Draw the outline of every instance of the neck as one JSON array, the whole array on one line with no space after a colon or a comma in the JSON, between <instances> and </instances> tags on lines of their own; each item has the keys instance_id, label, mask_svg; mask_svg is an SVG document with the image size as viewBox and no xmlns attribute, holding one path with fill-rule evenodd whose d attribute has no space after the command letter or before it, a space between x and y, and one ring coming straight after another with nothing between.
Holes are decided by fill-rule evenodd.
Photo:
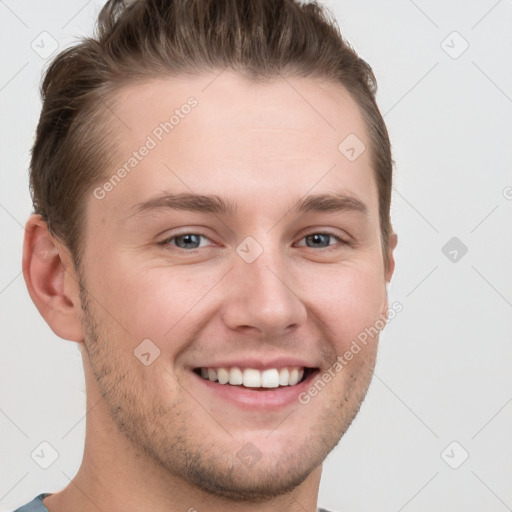
<instances>
[{"instance_id":1,"label":"neck","mask_svg":"<svg viewBox=\"0 0 512 512\"><path fill-rule=\"evenodd\" d=\"M288 512L316 512L318 492L322 467L316 467L301 484L289 493L256 503L244 501L234 501L207 493L184 480L171 474L146 454L136 448L130 440L112 423L104 424L103 418L110 417L103 401L99 396L89 400L89 394L84 456L79 471L64 490L46 498L44 502L51 512L64 512L70 510L74 512L90 512L90 510L107 510L111 512L124 512L132 510L151 510L155 512L166 512L179 511L198 512L205 510L212 512L269 512L273 511Z\"/></svg>"}]
</instances>

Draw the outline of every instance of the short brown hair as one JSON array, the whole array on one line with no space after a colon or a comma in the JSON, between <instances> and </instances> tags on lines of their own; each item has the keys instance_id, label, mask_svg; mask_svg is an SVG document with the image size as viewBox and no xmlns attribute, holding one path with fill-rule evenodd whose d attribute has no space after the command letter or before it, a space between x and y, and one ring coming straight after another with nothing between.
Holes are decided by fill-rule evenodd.
<instances>
[{"instance_id":1,"label":"short brown hair","mask_svg":"<svg viewBox=\"0 0 512 512\"><path fill-rule=\"evenodd\" d=\"M387 265L389 237L391 233L390 208L393 164L388 133L376 102L376 79L371 67L359 57L341 35L334 17L316 2L303 3L293 0L108 0L99 14L94 37L82 38L79 43L61 52L47 69L41 88L43 104L31 157L30 184L34 209L48 224L50 232L69 247L76 266L80 265L83 239L85 203L94 185L103 179L111 165L111 147L117 135L109 122L107 103L121 87L159 77L186 76L229 67L256 80L276 77L280 75L321 78L344 86L360 107L369 134L372 166L379 194L379 214L384 261Z\"/></svg>"}]
</instances>

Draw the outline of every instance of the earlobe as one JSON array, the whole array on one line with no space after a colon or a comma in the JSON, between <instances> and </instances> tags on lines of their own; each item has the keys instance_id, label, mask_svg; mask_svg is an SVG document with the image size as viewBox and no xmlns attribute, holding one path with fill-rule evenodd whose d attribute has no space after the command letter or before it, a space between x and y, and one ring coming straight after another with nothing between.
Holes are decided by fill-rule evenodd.
<instances>
[{"instance_id":1,"label":"earlobe","mask_svg":"<svg viewBox=\"0 0 512 512\"><path fill-rule=\"evenodd\" d=\"M398 238L396 233L392 233L390 237L389 243L388 254L388 263L385 274L385 278L386 296L383 308L381 312L381 318L385 318L386 323L387 323L389 308L388 290L388 286L390 282L395 269L394 250L397 245Z\"/></svg>"},{"instance_id":2,"label":"earlobe","mask_svg":"<svg viewBox=\"0 0 512 512\"><path fill-rule=\"evenodd\" d=\"M391 280L395 267L394 251L397 245L398 237L396 233L392 233L389 240L388 257L388 265L386 271L386 281L388 284Z\"/></svg>"},{"instance_id":3,"label":"earlobe","mask_svg":"<svg viewBox=\"0 0 512 512\"><path fill-rule=\"evenodd\" d=\"M78 280L69 251L50 235L47 224L40 215L33 214L26 223L24 240L22 269L26 285L31 298L38 310L55 334L67 340L80 342L84 340L80 319L80 304Z\"/></svg>"}]
</instances>

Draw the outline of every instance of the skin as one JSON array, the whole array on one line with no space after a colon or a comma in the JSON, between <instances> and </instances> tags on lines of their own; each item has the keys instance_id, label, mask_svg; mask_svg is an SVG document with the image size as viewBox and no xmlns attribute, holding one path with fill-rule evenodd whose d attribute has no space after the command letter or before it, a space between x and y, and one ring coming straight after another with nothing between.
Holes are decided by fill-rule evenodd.
<instances>
[{"instance_id":1,"label":"skin","mask_svg":"<svg viewBox=\"0 0 512 512\"><path fill-rule=\"evenodd\" d=\"M358 107L343 87L307 78L277 78L265 83L255 83L227 70L220 75L206 74L192 78L156 80L123 88L116 98L114 122L123 135L113 149L121 166L160 122L193 95L199 103L103 200L88 195L81 271L75 270L65 245L50 236L45 223L35 214L27 222L24 252L24 275L32 299L56 335L78 343L83 356L87 396L86 437L83 461L78 473L65 489L43 500L51 512L152 510L271 511L315 511L322 463L349 426L367 392L374 366L379 337L374 337L326 387L306 405L295 403L267 411L245 409L210 392L191 370L225 358L294 356L304 359L325 373L358 335L388 313L387 285L394 271L395 233L390 239L388 268L384 268L380 236L377 190L371 167L368 137ZM218 195L237 204L237 215L162 209L133 215L135 205L165 191ZM352 211L293 213L290 207L305 195L337 192L356 197L367 206L367 215ZM352 163L338 149L339 143L354 132L368 148ZM264 250L251 264L243 260L235 249L248 236L252 236ZM161 354L147 367L133 353L143 339L151 339ZM169 237L198 232L205 235L197 249L179 248ZM236 454L250 441L261 456L254 465L244 464ZM350 244L325 236L317 247L305 236L329 231ZM41 246L48 248L44 258L36 257Z\"/></svg>"}]
</instances>

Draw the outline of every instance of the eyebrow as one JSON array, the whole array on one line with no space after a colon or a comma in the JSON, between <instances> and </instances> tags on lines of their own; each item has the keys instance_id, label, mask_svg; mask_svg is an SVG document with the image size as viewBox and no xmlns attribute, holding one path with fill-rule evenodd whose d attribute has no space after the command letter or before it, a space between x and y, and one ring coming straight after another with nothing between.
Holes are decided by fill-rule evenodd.
<instances>
[{"instance_id":1,"label":"eyebrow","mask_svg":"<svg viewBox=\"0 0 512 512\"><path fill-rule=\"evenodd\" d=\"M166 193L135 205L130 209L131 213L130 217L146 212L172 209L234 216L237 212L237 207L234 201L215 195L203 195L192 193L182 193L174 194ZM333 213L346 211L359 213L366 216L368 212L367 206L357 198L343 193L335 194L320 194L304 196L293 205L290 211L296 214L312 212L322 212Z\"/></svg>"}]
</instances>

